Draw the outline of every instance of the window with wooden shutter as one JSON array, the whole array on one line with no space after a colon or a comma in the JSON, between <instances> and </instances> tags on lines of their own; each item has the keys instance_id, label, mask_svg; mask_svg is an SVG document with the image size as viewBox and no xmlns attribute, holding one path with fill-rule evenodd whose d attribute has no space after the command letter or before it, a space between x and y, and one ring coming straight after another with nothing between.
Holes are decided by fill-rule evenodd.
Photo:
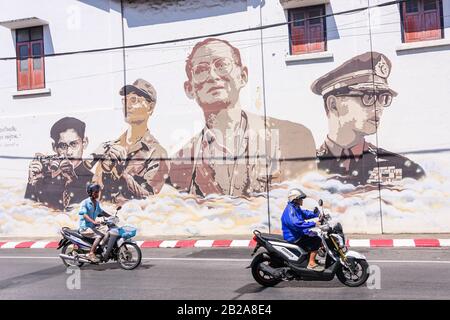
<instances>
[{"instance_id":1,"label":"window with wooden shutter","mask_svg":"<svg viewBox=\"0 0 450 320\"><path fill-rule=\"evenodd\" d=\"M16 30L17 70L17 87L18 91L45 88L45 74L44 53L43 26L38 27L19 29Z\"/></svg>"},{"instance_id":2,"label":"window with wooden shutter","mask_svg":"<svg viewBox=\"0 0 450 320\"><path fill-rule=\"evenodd\" d=\"M410 0L403 3L402 4L403 38L405 42L411 42L438 39L443 38L442 19L442 0Z\"/></svg>"},{"instance_id":3,"label":"window with wooden shutter","mask_svg":"<svg viewBox=\"0 0 450 320\"><path fill-rule=\"evenodd\" d=\"M321 52L326 50L326 38L325 34L326 28L325 19L323 16L325 13L325 8L324 4L319 6L305 7L289 10L289 18L291 23L289 24L290 34L290 41L291 55L316 52Z\"/></svg>"}]
</instances>

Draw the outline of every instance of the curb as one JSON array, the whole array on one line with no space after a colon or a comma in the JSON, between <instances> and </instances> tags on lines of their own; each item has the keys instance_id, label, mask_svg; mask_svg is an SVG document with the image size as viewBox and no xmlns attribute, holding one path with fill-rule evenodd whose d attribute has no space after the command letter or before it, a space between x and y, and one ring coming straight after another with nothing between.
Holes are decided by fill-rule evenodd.
<instances>
[{"instance_id":1,"label":"curb","mask_svg":"<svg viewBox=\"0 0 450 320\"><path fill-rule=\"evenodd\" d=\"M153 240L151 241L136 241L140 248L188 248L192 247L201 248L228 247L247 248L255 247L255 243L254 240ZM450 247L450 239L348 239L346 242L347 246L352 247L365 247L369 248L392 247L413 247L417 248L424 247ZM0 242L0 249L55 249L58 245L58 241L8 241L4 242Z\"/></svg>"}]
</instances>

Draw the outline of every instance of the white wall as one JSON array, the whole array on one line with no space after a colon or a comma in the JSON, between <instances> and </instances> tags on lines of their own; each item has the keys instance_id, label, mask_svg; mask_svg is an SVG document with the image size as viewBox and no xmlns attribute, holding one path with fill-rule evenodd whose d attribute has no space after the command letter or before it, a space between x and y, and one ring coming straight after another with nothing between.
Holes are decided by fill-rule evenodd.
<instances>
[{"instance_id":1,"label":"white wall","mask_svg":"<svg viewBox=\"0 0 450 320\"><path fill-rule=\"evenodd\" d=\"M313 81L354 56L371 50L383 53L392 61L392 71L388 81L399 94L390 107L384 113L378 133L379 146L394 152L449 148L450 142L447 126L450 119L449 102L450 59L449 46L402 52L395 50L402 43L398 5L370 9L370 27L368 10L350 14L330 16L326 20L328 32L327 51L333 54L332 58L286 64L286 58L289 54L288 25L257 31L237 33L219 37L227 40L240 49L244 64L249 67L249 83L242 91L241 98L245 110L264 115L264 105L268 115L301 123L311 130L317 146L323 142L328 130L322 98L312 93L309 87ZM105 52L46 57L46 87L51 89L51 95L16 98L12 95L16 90L16 69L14 60L0 61L0 129L14 126L18 136L12 144L0 143L0 155L24 158L20 160L0 159L0 177L25 183L29 158L36 152L51 152L50 127L56 120L64 116L75 116L86 122L90 142L87 154L101 142L117 137L125 128L122 117L121 101L118 92L124 81L122 50ZM265 0L261 8L259 0L191 0L182 2L149 0L124 5L124 37L126 45L155 42L287 22L287 13L277 0ZM156 110L149 123L152 132L171 155L204 125L202 114L195 102L187 98L183 89L185 60L193 45L200 40L191 40L126 50L126 79L129 84L138 78L143 78L155 85L158 95ZM83 0L33 1L0 2L0 21L34 17L49 21L45 29L45 53L56 53L122 45L122 32L120 2L113 0ZM433 172L438 172L447 158L446 154L423 153L407 155ZM367 6L367 0L332 0L326 6L326 14L337 13L354 8ZM15 56L14 32L0 26L0 57ZM427 186L440 190L435 197L448 195L448 186L440 182L448 173L448 169ZM445 39L450 40L450 0L443 0L444 13ZM405 229L450 231L448 218L444 227L416 228L420 221ZM354 230L380 232L378 227L368 227L368 220L361 224L355 224ZM430 209L434 198L427 194L421 207ZM273 208L279 211L284 202L276 200ZM371 0L371 6L388 0ZM368 140L376 143L376 134ZM394 230L397 222L393 222L389 230ZM375 217L375 225L381 222ZM382 208L388 212L393 208Z\"/></svg>"}]
</instances>

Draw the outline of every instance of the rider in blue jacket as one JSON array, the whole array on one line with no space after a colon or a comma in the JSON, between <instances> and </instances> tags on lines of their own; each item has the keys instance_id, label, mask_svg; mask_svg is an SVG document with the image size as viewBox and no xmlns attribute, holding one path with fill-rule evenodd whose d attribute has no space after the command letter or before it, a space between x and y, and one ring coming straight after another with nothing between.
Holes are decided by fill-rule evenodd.
<instances>
[{"instance_id":1,"label":"rider in blue jacket","mask_svg":"<svg viewBox=\"0 0 450 320\"><path fill-rule=\"evenodd\" d=\"M281 217L283 236L286 241L297 244L304 249L310 252L309 262L307 268L316 271L322 271L325 269L316 263L315 259L317 252L321 245L321 239L313 232L309 229L320 225L320 222L308 221L304 221L319 217L319 211L317 207L312 211L300 208L303 204L303 200L307 197L305 193L299 189L293 189L289 192L288 203Z\"/></svg>"}]
</instances>

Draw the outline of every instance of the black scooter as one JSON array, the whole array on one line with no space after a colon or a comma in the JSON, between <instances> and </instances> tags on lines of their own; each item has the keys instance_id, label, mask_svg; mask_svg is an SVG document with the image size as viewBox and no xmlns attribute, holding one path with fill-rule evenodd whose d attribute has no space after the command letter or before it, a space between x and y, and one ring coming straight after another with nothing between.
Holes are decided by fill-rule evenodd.
<instances>
[{"instance_id":1,"label":"black scooter","mask_svg":"<svg viewBox=\"0 0 450 320\"><path fill-rule=\"evenodd\" d=\"M319 218L321 225L317 233L322 240L322 246L320 250L324 256L325 270L319 271L307 269L309 257L309 253L302 248L292 243L285 241L282 236L271 234L264 234L256 230L253 233L256 246L252 254L253 257L259 248L263 247L265 251L258 254L254 257L250 266L254 280L263 286L268 287L274 286L282 281L302 280L309 281L331 281L336 276L345 285L351 287L357 287L362 285L367 281L369 274L369 266L364 255L354 251L349 251L345 244L345 236L340 222L331 227L330 222L331 216L323 213L323 201L319 199L319 204L322 208Z\"/></svg>"}]
</instances>

